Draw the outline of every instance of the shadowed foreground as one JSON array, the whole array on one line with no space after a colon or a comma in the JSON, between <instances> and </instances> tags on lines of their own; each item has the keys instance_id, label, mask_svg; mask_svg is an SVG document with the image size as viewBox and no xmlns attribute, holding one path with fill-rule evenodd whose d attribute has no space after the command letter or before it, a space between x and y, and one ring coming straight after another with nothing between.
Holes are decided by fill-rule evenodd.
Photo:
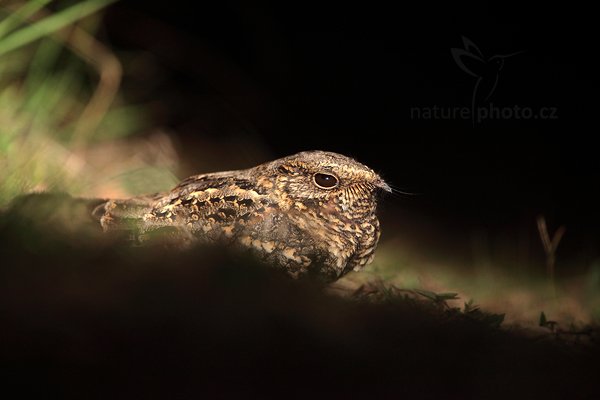
<instances>
[{"instance_id":1,"label":"shadowed foreground","mask_svg":"<svg viewBox=\"0 0 600 400\"><path fill-rule=\"evenodd\" d=\"M91 206L84 202L70 202L68 207L44 211L39 201L32 197L0 218L0 361L7 391L15 385L21 393L34 392L46 398L196 398L200 395L227 397L274 394L294 397L312 393L335 398L389 397L503 398L595 398L600 392L596 379L599 351L593 347L578 347L521 337L458 314L444 312L433 306L399 298L376 304L365 301L340 299L323 294L321 288L308 283L299 282L219 249L196 249L179 254L160 248L129 248L110 241L84 219L80 224L66 224Z\"/></svg>"}]
</instances>

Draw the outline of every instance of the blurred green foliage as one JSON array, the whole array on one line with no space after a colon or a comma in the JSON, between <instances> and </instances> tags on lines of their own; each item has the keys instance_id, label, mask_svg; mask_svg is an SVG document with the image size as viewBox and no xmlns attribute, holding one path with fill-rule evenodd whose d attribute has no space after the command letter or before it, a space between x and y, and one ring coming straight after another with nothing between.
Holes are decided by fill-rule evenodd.
<instances>
[{"instance_id":1,"label":"blurred green foliage","mask_svg":"<svg viewBox=\"0 0 600 400\"><path fill-rule=\"evenodd\" d=\"M111 159L111 154L105 154L104 165L111 164L109 172L100 162L93 166L89 161L89 150L98 144L127 137L145 128L145 110L139 106L124 104L118 92L122 69L117 57L94 37L101 22L99 11L116 0L53 1L48 0L0 1L0 208L17 195L35 190L65 191L77 195L99 195L87 191L105 180L116 181L110 175L126 176L129 169L137 171L145 165L129 162L125 159ZM158 186L166 188L175 181L174 176L163 169L147 181L160 181ZM117 162L122 162L123 167L114 167ZM121 190L127 194L127 187Z\"/></svg>"}]
</instances>

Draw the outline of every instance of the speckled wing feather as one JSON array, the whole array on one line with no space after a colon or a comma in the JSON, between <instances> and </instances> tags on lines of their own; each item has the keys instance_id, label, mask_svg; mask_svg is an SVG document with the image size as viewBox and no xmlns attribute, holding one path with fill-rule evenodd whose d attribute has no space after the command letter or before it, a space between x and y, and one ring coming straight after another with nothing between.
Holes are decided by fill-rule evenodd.
<instances>
[{"instance_id":1,"label":"speckled wing feather","mask_svg":"<svg viewBox=\"0 0 600 400\"><path fill-rule=\"evenodd\" d=\"M175 188L167 195L152 204L152 208L143 217L143 230L147 231L165 226L177 226L183 228L192 235L207 240L234 239L246 230L251 218L255 224L258 219L263 219L263 212L270 201L266 193L257 191L256 185L244 177L243 170L222 173L199 175L188 178Z\"/></svg>"},{"instance_id":2,"label":"speckled wing feather","mask_svg":"<svg viewBox=\"0 0 600 400\"><path fill-rule=\"evenodd\" d=\"M256 209L260 197L248 180L240 176L240 171L226 172L193 176L184 180L170 192L121 200L109 200L95 211L105 231L122 230L130 230L139 233L138 239L143 240L145 235L166 226L175 226L182 230L192 234L201 232L213 236L230 235L238 224L249 219L252 211Z\"/></svg>"}]
</instances>

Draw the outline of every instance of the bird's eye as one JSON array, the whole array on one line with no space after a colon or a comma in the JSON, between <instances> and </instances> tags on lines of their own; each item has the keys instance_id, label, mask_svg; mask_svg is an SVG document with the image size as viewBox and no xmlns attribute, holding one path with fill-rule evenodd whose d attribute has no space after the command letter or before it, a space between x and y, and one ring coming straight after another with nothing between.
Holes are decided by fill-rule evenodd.
<instances>
[{"instance_id":1,"label":"bird's eye","mask_svg":"<svg viewBox=\"0 0 600 400\"><path fill-rule=\"evenodd\" d=\"M314 175L314 181L317 186L324 189L329 189L333 188L337 186L339 182L338 178L333 175L329 174L322 173L318 173Z\"/></svg>"}]
</instances>

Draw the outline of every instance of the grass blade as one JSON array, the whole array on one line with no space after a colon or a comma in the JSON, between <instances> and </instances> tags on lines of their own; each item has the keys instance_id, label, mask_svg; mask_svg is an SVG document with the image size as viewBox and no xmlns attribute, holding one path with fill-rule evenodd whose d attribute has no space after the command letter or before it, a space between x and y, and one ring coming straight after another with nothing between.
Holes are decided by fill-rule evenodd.
<instances>
[{"instance_id":1,"label":"grass blade","mask_svg":"<svg viewBox=\"0 0 600 400\"><path fill-rule=\"evenodd\" d=\"M78 3L66 9L45 18L31 25L21 29L11 34L0 41L0 56L6 53L28 44L36 40L53 33L69 25L78 20L90 15L116 1L117 0L91 0Z\"/></svg>"},{"instance_id":2,"label":"grass blade","mask_svg":"<svg viewBox=\"0 0 600 400\"><path fill-rule=\"evenodd\" d=\"M17 10L13 12L0 22L0 39L7 34L22 22L27 20L30 16L34 14L40 9L53 0L31 0Z\"/></svg>"}]
</instances>

